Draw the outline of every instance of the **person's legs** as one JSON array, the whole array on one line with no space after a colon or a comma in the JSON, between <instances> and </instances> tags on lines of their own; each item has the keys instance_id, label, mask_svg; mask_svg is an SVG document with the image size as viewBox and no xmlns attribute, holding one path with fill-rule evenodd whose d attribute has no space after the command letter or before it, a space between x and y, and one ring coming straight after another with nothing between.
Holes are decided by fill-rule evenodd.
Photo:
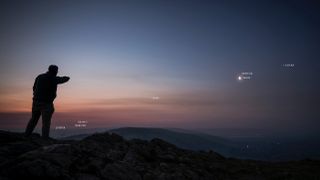
<instances>
[{"instance_id":1,"label":"person's legs","mask_svg":"<svg viewBox=\"0 0 320 180\"><path fill-rule=\"evenodd\" d=\"M25 132L25 136L30 136L32 133L37 124L38 121L41 115L41 112L39 108L37 103L35 102L33 102L32 109L32 116L27 125Z\"/></svg>"},{"instance_id":2,"label":"person's legs","mask_svg":"<svg viewBox=\"0 0 320 180\"><path fill-rule=\"evenodd\" d=\"M51 118L54 111L54 107L53 103L49 103L51 104L45 104L42 110L42 137L47 138L49 137L51 121Z\"/></svg>"}]
</instances>

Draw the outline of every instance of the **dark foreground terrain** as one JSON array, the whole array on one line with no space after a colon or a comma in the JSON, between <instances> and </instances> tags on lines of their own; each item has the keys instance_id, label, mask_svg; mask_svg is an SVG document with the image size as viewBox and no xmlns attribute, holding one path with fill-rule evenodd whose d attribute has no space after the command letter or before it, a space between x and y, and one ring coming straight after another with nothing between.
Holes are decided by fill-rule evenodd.
<instances>
[{"instance_id":1,"label":"dark foreground terrain","mask_svg":"<svg viewBox=\"0 0 320 180\"><path fill-rule=\"evenodd\" d=\"M79 141L65 140L43 140L36 134L29 138L24 138L22 134L3 131L0 131L0 179L44 179L49 180L57 179L61 180L68 179L81 180L112 179L116 180L127 179L148 179L152 180L157 179L206 179L210 180L217 179L304 179L320 179L320 161L310 160L283 162L269 162L226 158L212 151L207 152L195 151L181 149L160 139L154 139L147 141L135 139L127 140L116 134L104 133L91 135Z\"/></svg>"}]
</instances>

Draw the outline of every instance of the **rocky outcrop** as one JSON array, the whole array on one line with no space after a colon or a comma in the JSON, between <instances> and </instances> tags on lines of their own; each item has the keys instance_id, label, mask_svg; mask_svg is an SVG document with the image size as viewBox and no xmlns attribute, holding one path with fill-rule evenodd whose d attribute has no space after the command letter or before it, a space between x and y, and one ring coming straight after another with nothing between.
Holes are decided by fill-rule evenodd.
<instances>
[{"instance_id":1,"label":"rocky outcrop","mask_svg":"<svg viewBox=\"0 0 320 180\"><path fill-rule=\"evenodd\" d=\"M160 139L154 139L150 141L135 139L127 141L117 134L109 133L94 134L80 141L66 141L51 139L47 140L41 139L39 135L33 135L29 138L25 138L22 134L0 131L0 179L19 179L26 178L30 179L63 180L91 180L106 179L115 180L128 179L141 180L192 179L298 179L320 179L320 161L310 160L277 163L226 158L212 151L207 152L201 151L193 151L181 149Z\"/></svg>"}]
</instances>

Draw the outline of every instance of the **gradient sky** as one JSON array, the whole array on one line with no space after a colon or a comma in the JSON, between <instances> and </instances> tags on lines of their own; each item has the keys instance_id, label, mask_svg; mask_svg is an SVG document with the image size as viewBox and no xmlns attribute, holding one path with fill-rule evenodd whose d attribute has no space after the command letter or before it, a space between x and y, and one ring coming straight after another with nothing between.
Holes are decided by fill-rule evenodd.
<instances>
[{"instance_id":1,"label":"gradient sky","mask_svg":"<svg viewBox=\"0 0 320 180\"><path fill-rule=\"evenodd\" d=\"M76 121L83 120L88 121L88 127L148 126L157 127L206 128L228 127L281 128L320 129L320 58L320 4L316 1L278 0L224 1L150 0L146 1L136 0L119 1L71 0L7 1L1 0L0 8L0 128L24 128L30 116L33 80L39 74L45 72L50 64L59 65L59 75L68 75L72 79L58 88L58 96L55 102L56 112L53 118L53 126L65 125L71 128ZM240 81L236 78L243 72L253 72L251 80ZM294 67L285 67L284 64L294 64Z\"/></svg>"}]
</instances>

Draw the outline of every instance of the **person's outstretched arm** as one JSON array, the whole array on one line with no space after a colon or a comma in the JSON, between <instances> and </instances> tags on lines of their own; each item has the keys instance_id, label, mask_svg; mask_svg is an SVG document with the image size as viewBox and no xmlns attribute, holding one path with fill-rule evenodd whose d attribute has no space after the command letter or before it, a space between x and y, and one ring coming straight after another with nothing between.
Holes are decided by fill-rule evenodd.
<instances>
[{"instance_id":1,"label":"person's outstretched arm","mask_svg":"<svg viewBox=\"0 0 320 180\"><path fill-rule=\"evenodd\" d=\"M57 84L61 84L66 82L69 81L70 77L66 76L61 77L57 76L56 79Z\"/></svg>"}]
</instances>

